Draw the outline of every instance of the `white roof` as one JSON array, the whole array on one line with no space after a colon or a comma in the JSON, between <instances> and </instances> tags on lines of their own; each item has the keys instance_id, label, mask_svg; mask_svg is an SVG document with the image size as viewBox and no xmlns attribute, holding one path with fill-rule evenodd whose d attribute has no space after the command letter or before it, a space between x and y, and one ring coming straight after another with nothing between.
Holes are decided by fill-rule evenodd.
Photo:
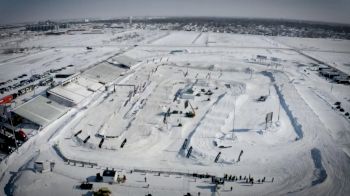
<instances>
[{"instance_id":1,"label":"white roof","mask_svg":"<svg viewBox=\"0 0 350 196\"><path fill-rule=\"evenodd\" d=\"M71 82L64 86L58 86L48 91L50 94L54 94L58 96L62 97L71 101L76 104L77 104L92 94L93 92L88 90L86 87L80 85L76 82Z\"/></svg>"},{"instance_id":2,"label":"white roof","mask_svg":"<svg viewBox=\"0 0 350 196\"><path fill-rule=\"evenodd\" d=\"M100 88L104 86L100 83L98 81L83 77L79 77L77 80L77 82L79 85L84 87L93 91L97 91Z\"/></svg>"},{"instance_id":3,"label":"white roof","mask_svg":"<svg viewBox=\"0 0 350 196\"><path fill-rule=\"evenodd\" d=\"M136 64L137 62L138 61L128 56L122 55L120 56L115 57L114 56L113 61L119 62L117 63L125 65L129 67L130 67Z\"/></svg>"},{"instance_id":4,"label":"white roof","mask_svg":"<svg viewBox=\"0 0 350 196\"><path fill-rule=\"evenodd\" d=\"M41 96L37 96L29 101L17 107L13 110L14 113L39 125L44 126L57 119L69 110L67 109L70 109L53 101L45 97Z\"/></svg>"},{"instance_id":5,"label":"white roof","mask_svg":"<svg viewBox=\"0 0 350 196\"><path fill-rule=\"evenodd\" d=\"M104 62L86 71L82 74L83 77L91 79L104 83L108 83L116 79L120 76L120 74L126 71L126 69L120 67L115 65L113 65L107 62Z\"/></svg>"}]
</instances>

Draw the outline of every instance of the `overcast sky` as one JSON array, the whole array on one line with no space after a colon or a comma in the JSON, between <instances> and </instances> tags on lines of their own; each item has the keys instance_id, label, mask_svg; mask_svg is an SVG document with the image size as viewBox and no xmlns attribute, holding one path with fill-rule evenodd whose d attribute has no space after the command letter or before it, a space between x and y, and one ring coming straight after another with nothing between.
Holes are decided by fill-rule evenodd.
<instances>
[{"instance_id":1,"label":"overcast sky","mask_svg":"<svg viewBox=\"0 0 350 196\"><path fill-rule=\"evenodd\" d=\"M53 20L62 19L103 18L109 18L127 16L198 16L239 17L262 18L294 19L345 23L350 24L350 0L0 0L0 23L4 24L16 22L29 22L49 19Z\"/></svg>"}]
</instances>

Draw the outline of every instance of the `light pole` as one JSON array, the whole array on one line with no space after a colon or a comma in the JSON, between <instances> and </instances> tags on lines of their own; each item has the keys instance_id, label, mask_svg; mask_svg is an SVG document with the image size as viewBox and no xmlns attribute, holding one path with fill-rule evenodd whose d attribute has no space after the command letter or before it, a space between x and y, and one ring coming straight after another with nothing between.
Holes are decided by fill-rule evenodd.
<instances>
[{"instance_id":1,"label":"light pole","mask_svg":"<svg viewBox=\"0 0 350 196\"><path fill-rule=\"evenodd\" d=\"M33 96L35 96L35 89L36 87L34 83L33 88ZM30 70L31 74L31 78L33 78L32 75L33 77L33 73L34 69L32 69Z\"/></svg>"},{"instance_id":2,"label":"light pole","mask_svg":"<svg viewBox=\"0 0 350 196\"><path fill-rule=\"evenodd\" d=\"M234 111L233 116L233 123L232 138L233 138L234 131L235 127L235 120L236 106L236 97L235 90L232 85L231 83L230 86L231 92L234 97L234 104L233 113Z\"/></svg>"},{"instance_id":3,"label":"light pole","mask_svg":"<svg viewBox=\"0 0 350 196\"><path fill-rule=\"evenodd\" d=\"M332 94L333 86L333 82L331 82L331 90L330 88L331 92Z\"/></svg>"},{"instance_id":4,"label":"light pole","mask_svg":"<svg viewBox=\"0 0 350 196\"><path fill-rule=\"evenodd\" d=\"M236 97L234 94L234 108L233 121L233 126L232 137L233 139L233 135L235 127L235 119L236 105Z\"/></svg>"}]
</instances>

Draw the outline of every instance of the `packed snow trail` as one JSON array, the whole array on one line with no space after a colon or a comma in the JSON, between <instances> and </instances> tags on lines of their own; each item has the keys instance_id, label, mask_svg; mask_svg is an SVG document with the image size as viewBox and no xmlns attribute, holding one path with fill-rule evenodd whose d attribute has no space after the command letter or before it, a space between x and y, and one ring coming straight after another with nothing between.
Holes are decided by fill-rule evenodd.
<instances>
[{"instance_id":1,"label":"packed snow trail","mask_svg":"<svg viewBox=\"0 0 350 196\"><path fill-rule=\"evenodd\" d=\"M272 72L265 72L265 71L261 74L268 76L271 80L273 83L273 85L278 95L279 100L281 105L286 112L298 136L299 137L295 139L302 139L303 135L302 129L300 124L299 124L297 119L293 116L293 112L289 109L288 103L284 98L283 92L282 92L285 86L287 92L291 95L297 96L299 95L294 87L288 86L286 86L291 84L287 83L284 83L278 86L275 82L276 82ZM295 98L291 98L294 99L298 99L296 96Z\"/></svg>"}]
</instances>

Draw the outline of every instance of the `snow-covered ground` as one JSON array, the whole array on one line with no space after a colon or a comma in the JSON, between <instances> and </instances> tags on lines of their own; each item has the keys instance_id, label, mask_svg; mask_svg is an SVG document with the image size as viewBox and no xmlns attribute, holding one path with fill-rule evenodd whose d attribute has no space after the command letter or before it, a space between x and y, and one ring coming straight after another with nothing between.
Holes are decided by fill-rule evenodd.
<instances>
[{"instance_id":1,"label":"snow-covered ground","mask_svg":"<svg viewBox=\"0 0 350 196\"><path fill-rule=\"evenodd\" d=\"M0 69L5 70L0 73L1 80L7 80L22 74L32 75L33 74L40 74L51 69L55 69L63 67L71 64L75 66L68 69L73 73L94 63L105 59L115 54L119 51L119 48L105 48L103 47L95 48L91 51L87 51L85 47L78 48L69 48L47 49L39 51L39 52L22 57L19 57L8 62L0 63Z\"/></svg>"},{"instance_id":2,"label":"snow-covered ground","mask_svg":"<svg viewBox=\"0 0 350 196\"><path fill-rule=\"evenodd\" d=\"M120 184L94 183L94 189L108 186L114 195L182 195L188 192L194 195L243 195L345 195L350 192L350 119L334 108L334 102L340 101L346 112L350 112L350 86L333 84L318 75L317 71L309 69L314 61L300 54L296 50L315 53L314 58L346 67L350 57L343 55L339 56L337 52L350 52L347 41L272 37L210 33L147 31L132 30L98 35L67 35L29 39L22 43L28 46L40 46L46 49L11 59L0 59L1 81L31 70L42 72L60 65L74 64L77 72L118 53L126 45L139 45L125 52L125 54L142 62L114 80L115 90L112 83L96 91L62 117L42 130L0 164L0 182L2 195L80 195L89 193L76 187L85 180L94 181L96 173L112 167L121 175L126 175L126 182ZM193 177L193 173L222 177L227 174L243 179L234 181L226 181L224 185L214 185L209 178ZM34 161L55 161L53 172L39 173L34 171ZM256 55L264 55L281 59L279 67L255 60ZM145 37L140 41L112 39L119 34L135 33ZM265 124L265 116L273 111L272 123ZM255 185L247 184L243 178L253 176ZM196 113L193 118L184 116L186 112ZM85 46L94 47L90 53L86 51ZM262 96L266 96L266 101L257 101ZM102 147L97 146L105 136ZM120 144L127 139L123 149ZM265 183L256 183L264 178ZM172 54L171 50L182 50ZM97 164L92 168L89 163ZM74 136L81 129L81 134ZM65 159L74 160L68 163Z\"/></svg>"},{"instance_id":3,"label":"snow-covered ground","mask_svg":"<svg viewBox=\"0 0 350 196\"><path fill-rule=\"evenodd\" d=\"M340 51L349 52L350 42L349 40L333 39L310 38L301 38L281 37L276 37L272 39L282 44L286 45L290 47L294 47L300 49L309 50L328 51L335 52Z\"/></svg>"}]
</instances>

